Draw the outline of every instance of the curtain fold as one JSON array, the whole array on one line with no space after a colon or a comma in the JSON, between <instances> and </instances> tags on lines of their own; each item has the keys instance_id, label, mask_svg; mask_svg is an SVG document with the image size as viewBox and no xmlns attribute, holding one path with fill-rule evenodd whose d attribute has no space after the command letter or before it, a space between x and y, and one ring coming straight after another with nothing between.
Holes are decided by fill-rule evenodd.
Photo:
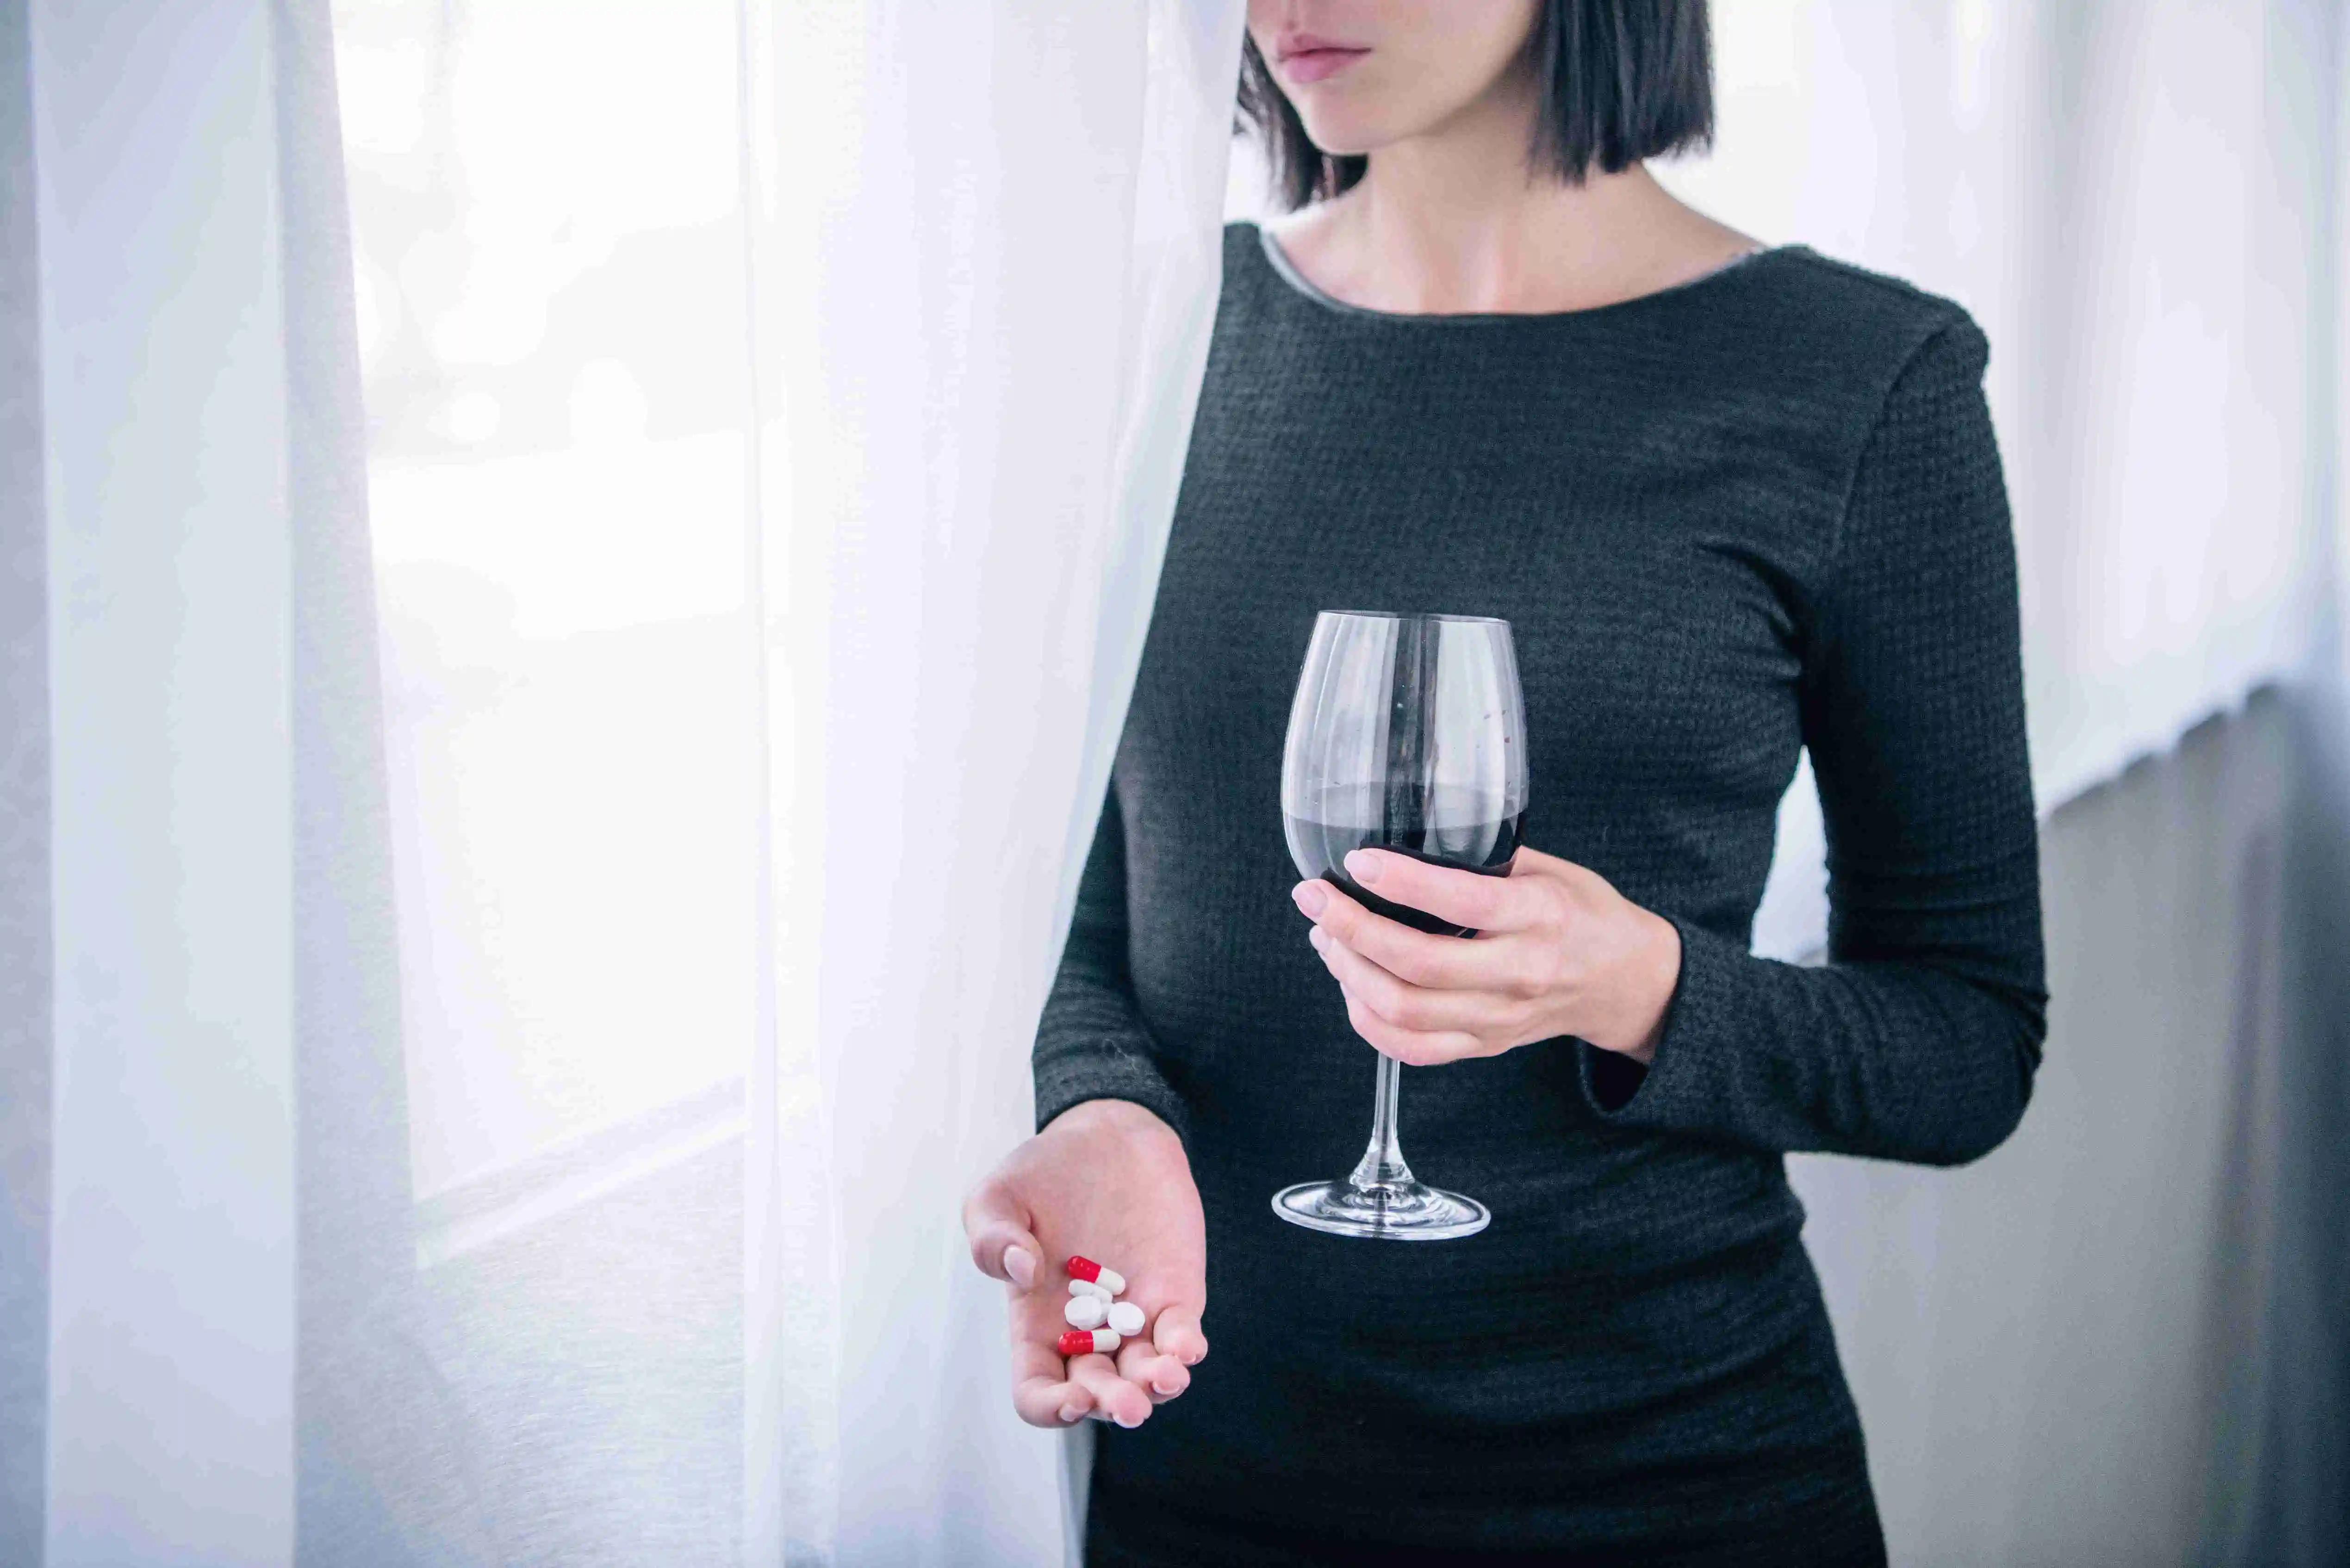
<instances>
[{"instance_id":1,"label":"curtain fold","mask_svg":"<svg viewBox=\"0 0 2350 1568\"><path fill-rule=\"evenodd\" d=\"M274 0L271 9L286 366L286 496L290 547L289 737L291 744L296 1247L296 1561L399 1564L417 1561L422 1541L462 1541L479 1524L450 1506L450 1488L415 1485L419 1434L450 1449L447 1408L416 1341L415 1239L375 584L367 508L367 436L331 16L325 0ZM396 1428L380 1417L392 1407L405 1412Z\"/></svg>"},{"instance_id":2,"label":"curtain fold","mask_svg":"<svg viewBox=\"0 0 2350 1568\"><path fill-rule=\"evenodd\" d=\"M26 0L0 0L0 1563L37 1563L44 1533L48 1343L52 1063L52 957L47 823L49 819L48 602L29 20Z\"/></svg>"},{"instance_id":3,"label":"curtain fold","mask_svg":"<svg viewBox=\"0 0 2350 1568\"><path fill-rule=\"evenodd\" d=\"M412 1249L357 345L328 15L318 0L207 6L132 30L77 6L8 7L9 531L9 796L5 963L39 966L8 985L8 1367L0 1561L45 1563L411 1561L387 1500L401 1489L383 1410L416 1399L415 1365L401 1357ZM41 1199L54 1172L57 1224L44 1235ZM45 1060L55 1022L55 1101Z\"/></svg>"},{"instance_id":4,"label":"curtain fold","mask_svg":"<svg viewBox=\"0 0 2350 1568\"><path fill-rule=\"evenodd\" d=\"M117 11L40 0L30 8L49 598L50 797L46 824L51 865L55 1036L44 1561L54 1565L200 1560L268 1563L290 1559L294 1531L296 1233L294 764L289 730L292 556L285 275L271 14L266 5L219 3L125 24Z\"/></svg>"},{"instance_id":5,"label":"curtain fold","mask_svg":"<svg viewBox=\"0 0 2350 1568\"><path fill-rule=\"evenodd\" d=\"M1010 1415L998 1289L969 1268L956 1216L962 1190L1030 1128L1027 1054L1146 626L1217 290L1219 215L1243 8L1236 0L1097 8L1018 0L991 6L785 5L763 17L745 119L754 138L752 226L762 361L778 369L761 411L761 525L766 538L780 1014L777 1083L753 1095L753 1170L774 1185L752 1230L751 1378L783 1416L781 1449L754 1459L781 1497L772 1525L795 1561L1050 1561L1059 1551L1053 1443Z\"/></svg>"}]
</instances>

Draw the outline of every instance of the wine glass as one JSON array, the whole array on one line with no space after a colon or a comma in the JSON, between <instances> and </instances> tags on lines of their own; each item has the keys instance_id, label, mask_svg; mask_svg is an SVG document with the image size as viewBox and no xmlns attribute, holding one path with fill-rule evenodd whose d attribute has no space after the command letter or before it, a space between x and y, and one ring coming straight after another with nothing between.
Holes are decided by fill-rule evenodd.
<instances>
[{"instance_id":1,"label":"wine glass","mask_svg":"<svg viewBox=\"0 0 2350 1568\"><path fill-rule=\"evenodd\" d=\"M1385 848L1432 865L1506 877L1521 837L1528 792L1522 698L1510 629L1505 620L1471 617L1326 610L1318 616L1293 705L1284 753L1282 801L1286 842L1302 877L1325 878L1375 912L1431 934L1469 939L1477 933L1369 894L1345 873L1344 857L1357 846ZM1378 1062L1373 1127L1367 1152L1348 1179L1292 1185L1273 1197L1274 1212L1295 1224L1343 1236L1433 1241L1471 1235L1487 1227L1491 1213L1477 1200L1418 1182L1403 1158L1396 1137L1399 1063L1381 1054Z\"/></svg>"}]
</instances>

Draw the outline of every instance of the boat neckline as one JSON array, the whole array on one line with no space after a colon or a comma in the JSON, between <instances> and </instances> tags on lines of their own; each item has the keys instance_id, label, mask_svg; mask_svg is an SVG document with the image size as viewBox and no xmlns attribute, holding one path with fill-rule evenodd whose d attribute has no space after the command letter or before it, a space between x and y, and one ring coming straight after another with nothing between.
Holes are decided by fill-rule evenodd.
<instances>
[{"instance_id":1,"label":"boat neckline","mask_svg":"<svg viewBox=\"0 0 2350 1568\"><path fill-rule=\"evenodd\" d=\"M1694 277L1622 300L1565 311L1544 312L1413 313L1386 311L1345 301L1328 294L1297 270L1270 228L1257 223L1258 247L1274 272L1289 288L1308 301L1336 314L1364 320L1410 327L1480 327L1513 324L1575 322L1607 317L1667 300L1675 300L1750 271L1751 265L1773 256L1804 252L1810 248L1799 244L1755 246Z\"/></svg>"}]
</instances>

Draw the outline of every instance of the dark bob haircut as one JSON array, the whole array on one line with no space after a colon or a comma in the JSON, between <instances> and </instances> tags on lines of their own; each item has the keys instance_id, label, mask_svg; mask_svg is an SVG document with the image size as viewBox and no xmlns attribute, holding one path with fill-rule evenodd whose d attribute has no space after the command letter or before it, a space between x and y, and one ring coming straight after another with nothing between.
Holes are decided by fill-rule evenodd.
<instances>
[{"instance_id":1,"label":"dark bob haircut","mask_svg":"<svg viewBox=\"0 0 2350 1568\"><path fill-rule=\"evenodd\" d=\"M1594 166L1611 175L1648 158L1710 145L1714 126L1707 0L1547 0L1530 44L1540 78L1540 112L1530 153L1531 166L1578 184ZM1275 199L1288 210L1345 192L1364 177L1367 156L1331 156L1313 143L1294 107L1280 90L1253 38L1245 42L1238 97L1240 118L1265 149Z\"/></svg>"}]
</instances>

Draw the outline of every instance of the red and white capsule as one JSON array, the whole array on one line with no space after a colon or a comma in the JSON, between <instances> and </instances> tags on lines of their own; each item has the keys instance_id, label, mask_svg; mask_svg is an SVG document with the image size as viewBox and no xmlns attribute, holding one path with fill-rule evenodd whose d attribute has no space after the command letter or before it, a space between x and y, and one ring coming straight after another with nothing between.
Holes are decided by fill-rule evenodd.
<instances>
[{"instance_id":1,"label":"red and white capsule","mask_svg":"<svg viewBox=\"0 0 2350 1568\"><path fill-rule=\"evenodd\" d=\"M1122 1293L1127 1286L1125 1278L1114 1270L1082 1256L1072 1256L1066 1261L1066 1269L1069 1276L1099 1284L1115 1295Z\"/></svg>"},{"instance_id":2,"label":"red and white capsule","mask_svg":"<svg viewBox=\"0 0 2350 1568\"><path fill-rule=\"evenodd\" d=\"M1056 1343L1057 1353L1066 1358L1095 1353L1107 1354L1115 1352L1121 1342L1121 1335L1115 1331L1103 1328L1089 1330L1073 1330L1062 1334Z\"/></svg>"}]
</instances>

